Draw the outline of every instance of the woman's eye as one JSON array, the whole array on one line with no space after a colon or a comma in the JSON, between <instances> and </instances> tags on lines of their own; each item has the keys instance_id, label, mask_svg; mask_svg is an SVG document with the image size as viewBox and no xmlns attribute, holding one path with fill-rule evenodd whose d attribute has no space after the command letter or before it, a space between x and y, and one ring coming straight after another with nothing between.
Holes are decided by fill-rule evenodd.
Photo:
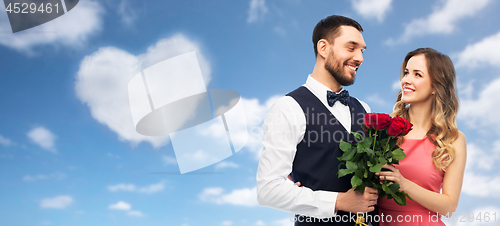
<instances>
[{"instance_id":1,"label":"woman's eye","mask_svg":"<svg viewBox=\"0 0 500 226\"><path fill-rule=\"evenodd\" d=\"M418 77L422 77L423 76L419 73L416 73L417 78Z\"/></svg>"},{"instance_id":2,"label":"woman's eye","mask_svg":"<svg viewBox=\"0 0 500 226\"><path fill-rule=\"evenodd\" d=\"M406 76L410 73L406 71L405 71L403 74L403 76Z\"/></svg>"}]
</instances>

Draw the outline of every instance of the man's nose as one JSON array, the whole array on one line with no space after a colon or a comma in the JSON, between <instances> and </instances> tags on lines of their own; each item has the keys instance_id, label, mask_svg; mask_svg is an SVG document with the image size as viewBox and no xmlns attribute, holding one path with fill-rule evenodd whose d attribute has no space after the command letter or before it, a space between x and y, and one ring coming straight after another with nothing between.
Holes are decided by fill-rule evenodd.
<instances>
[{"instance_id":1,"label":"man's nose","mask_svg":"<svg viewBox=\"0 0 500 226\"><path fill-rule=\"evenodd\" d=\"M356 53L354 57L353 56L353 60L359 63L359 64L363 63L363 59L364 61L362 51L356 51Z\"/></svg>"}]
</instances>

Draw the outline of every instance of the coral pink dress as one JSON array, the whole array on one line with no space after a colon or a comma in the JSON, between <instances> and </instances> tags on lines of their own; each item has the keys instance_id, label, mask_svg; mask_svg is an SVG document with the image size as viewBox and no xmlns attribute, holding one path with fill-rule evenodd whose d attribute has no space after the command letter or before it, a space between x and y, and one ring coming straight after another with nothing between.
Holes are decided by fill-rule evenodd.
<instances>
[{"instance_id":1,"label":"coral pink dress","mask_svg":"<svg viewBox=\"0 0 500 226\"><path fill-rule=\"evenodd\" d=\"M426 189L439 193L441 189L443 180L444 172L441 170L436 171L436 168L432 160L432 153L436 146L427 138L422 139L405 139L403 144L399 146L404 150L406 157L398 163L401 163L395 166L405 178L413 182ZM425 226L430 225L432 226L445 225L436 213L431 211L414 201L407 199L407 206L400 206L392 199L383 198L378 200L379 213L380 219L380 226L400 226L398 225Z\"/></svg>"}]
</instances>

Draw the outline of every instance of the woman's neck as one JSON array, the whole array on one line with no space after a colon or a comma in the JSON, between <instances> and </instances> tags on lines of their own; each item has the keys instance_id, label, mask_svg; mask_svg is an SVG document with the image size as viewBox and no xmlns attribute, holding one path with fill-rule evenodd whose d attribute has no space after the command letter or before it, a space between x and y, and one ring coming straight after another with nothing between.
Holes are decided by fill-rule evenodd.
<instances>
[{"instance_id":1,"label":"woman's neck","mask_svg":"<svg viewBox=\"0 0 500 226\"><path fill-rule=\"evenodd\" d=\"M413 125L413 128L408 135L411 135L408 137L415 138L420 138L425 137L425 136L430 129L432 125L432 122L431 117L432 119L431 105L429 104L416 104L414 105L410 105L409 111L410 121Z\"/></svg>"}]
</instances>

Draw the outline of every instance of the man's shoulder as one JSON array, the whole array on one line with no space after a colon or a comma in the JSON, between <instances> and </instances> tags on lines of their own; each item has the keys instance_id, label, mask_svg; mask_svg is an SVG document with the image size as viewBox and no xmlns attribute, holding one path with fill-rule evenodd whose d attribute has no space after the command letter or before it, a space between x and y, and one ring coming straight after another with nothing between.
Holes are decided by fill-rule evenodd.
<instances>
[{"instance_id":1,"label":"man's shoulder","mask_svg":"<svg viewBox=\"0 0 500 226\"><path fill-rule=\"evenodd\" d=\"M353 98L357 100L363 107L367 113L370 113L371 111L371 109L368 104L362 101L358 98L351 96Z\"/></svg>"}]
</instances>

